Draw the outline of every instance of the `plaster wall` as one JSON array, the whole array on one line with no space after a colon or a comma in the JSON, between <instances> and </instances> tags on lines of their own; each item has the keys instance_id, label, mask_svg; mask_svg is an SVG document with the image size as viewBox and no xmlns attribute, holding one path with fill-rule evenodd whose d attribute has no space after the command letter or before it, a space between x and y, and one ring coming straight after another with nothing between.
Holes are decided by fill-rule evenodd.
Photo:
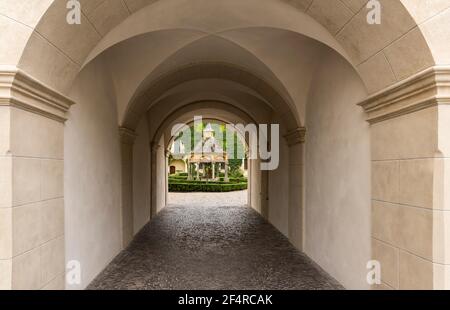
<instances>
[{"instance_id":1,"label":"plaster wall","mask_svg":"<svg viewBox=\"0 0 450 310\"><path fill-rule=\"evenodd\" d=\"M263 210L261 202L261 196L262 188L261 179L260 160L249 160L249 171L250 175L249 182L249 204L254 210L263 215L267 220L267 216L265 210Z\"/></svg>"},{"instance_id":2,"label":"plaster wall","mask_svg":"<svg viewBox=\"0 0 450 310\"><path fill-rule=\"evenodd\" d=\"M284 138L280 136L280 152L279 165L277 169L269 172L268 187L268 195L269 199L268 204L269 204L268 211L269 216L268 217L269 222L277 228L284 235L288 237L289 227L288 229L289 197L289 148L286 143ZM283 132L280 127L280 135ZM278 123L276 119L273 123Z\"/></svg>"},{"instance_id":3,"label":"plaster wall","mask_svg":"<svg viewBox=\"0 0 450 310\"><path fill-rule=\"evenodd\" d=\"M366 281L366 265L370 258L370 238L371 232L370 223L371 201L370 160L370 137L369 128L362 109L355 104L364 97L365 93L363 85L349 65L342 60L330 54L323 54L322 65L315 77L307 111L306 156L305 168L306 188L305 192L306 198L305 213L306 219L305 252L309 256L348 289L368 289Z\"/></svg>"}]
</instances>

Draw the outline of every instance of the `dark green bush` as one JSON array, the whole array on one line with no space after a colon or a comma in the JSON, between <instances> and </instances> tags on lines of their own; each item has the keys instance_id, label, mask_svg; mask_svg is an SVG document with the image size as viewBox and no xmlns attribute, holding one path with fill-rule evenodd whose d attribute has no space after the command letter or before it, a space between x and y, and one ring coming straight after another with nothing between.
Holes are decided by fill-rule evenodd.
<instances>
[{"instance_id":1,"label":"dark green bush","mask_svg":"<svg viewBox=\"0 0 450 310\"><path fill-rule=\"evenodd\" d=\"M170 175L169 178L169 180L187 180L187 175L186 177L184 176L176 176Z\"/></svg>"},{"instance_id":2,"label":"dark green bush","mask_svg":"<svg viewBox=\"0 0 450 310\"><path fill-rule=\"evenodd\" d=\"M175 177L169 177L169 183L183 183L202 184L229 184L244 183L248 183L248 180L245 178L231 178L230 177L229 182L224 182L224 178L221 178L217 181L210 181L202 180L200 181L196 180L192 180L188 181L187 178Z\"/></svg>"},{"instance_id":3,"label":"dark green bush","mask_svg":"<svg viewBox=\"0 0 450 310\"><path fill-rule=\"evenodd\" d=\"M243 190L247 189L248 185L247 183L232 183L234 184L226 183L203 183L187 182L185 183L169 183L169 191L172 192L227 192Z\"/></svg>"}]
</instances>

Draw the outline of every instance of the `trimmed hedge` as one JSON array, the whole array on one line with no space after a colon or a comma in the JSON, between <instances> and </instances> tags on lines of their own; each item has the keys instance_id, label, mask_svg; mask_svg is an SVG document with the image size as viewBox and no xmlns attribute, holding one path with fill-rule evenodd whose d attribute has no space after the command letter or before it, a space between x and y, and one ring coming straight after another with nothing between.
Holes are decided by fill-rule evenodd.
<instances>
[{"instance_id":1,"label":"trimmed hedge","mask_svg":"<svg viewBox=\"0 0 450 310\"><path fill-rule=\"evenodd\" d=\"M227 183L216 181L198 181L194 180L190 181L185 180L173 179L169 179L169 183L175 183L198 184L229 184Z\"/></svg>"},{"instance_id":2,"label":"trimmed hedge","mask_svg":"<svg viewBox=\"0 0 450 310\"><path fill-rule=\"evenodd\" d=\"M169 183L169 191L172 192L227 192L244 190L248 188L248 184L246 183L205 183L188 182L184 183Z\"/></svg>"},{"instance_id":3,"label":"trimmed hedge","mask_svg":"<svg viewBox=\"0 0 450 310\"><path fill-rule=\"evenodd\" d=\"M169 183L183 183L202 184L229 184L244 183L248 183L246 178L238 179L231 179L230 177L230 181L225 183L223 178L220 178L220 181L212 181L200 180L202 181L193 180L189 181L185 178L177 178L169 177Z\"/></svg>"},{"instance_id":4,"label":"trimmed hedge","mask_svg":"<svg viewBox=\"0 0 450 310\"><path fill-rule=\"evenodd\" d=\"M187 180L188 177L186 176L187 177L183 176L171 176L173 175L169 176L169 180Z\"/></svg>"},{"instance_id":5,"label":"trimmed hedge","mask_svg":"<svg viewBox=\"0 0 450 310\"><path fill-rule=\"evenodd\" d=\"M229 180L230 183L244 183L248 182L247 178L244 177L240 178L236 178L230 177ZM222 181L223 182L225 178L224 177L220 177L220 181Z\"/></svg>"}]
</instances>

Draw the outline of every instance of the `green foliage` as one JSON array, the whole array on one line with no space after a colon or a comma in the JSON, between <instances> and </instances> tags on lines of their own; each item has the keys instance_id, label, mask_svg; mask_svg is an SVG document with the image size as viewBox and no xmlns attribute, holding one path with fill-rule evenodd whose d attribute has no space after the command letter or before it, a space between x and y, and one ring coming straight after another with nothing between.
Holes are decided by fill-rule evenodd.
<instances>
[{"instance_id":1,"label":"green foliage","mask_svg":"<svg viewBox=\"0 0 450 310\"><path fill-rule=\"evenodd\" d=\"M243 177L233 178L235 177L231 177L230 176L228 184L229 183L246 183L248 182L247 178ZM225 177L224 179L224 177L220 177L220 181L223 182L224 182Z\"/></svg>"},{"instance_id":2,"label":"green foliage","mask_svg":"<svg viewBox=\"0 0 450 310\"><path fill-rule=\"evenodd\" d=\"M243 174L241 169L242 163L242 159L229 159L228 164L229 162L229 176L235 178L239 178L243 177Z\"/></svg>"},{"instance_id":3,"label":"green foliage","mask_svg":"<svg viewBox=\"0 0 450 310\"><path fill-rule=\"evenodd\" d=\"M172 182L187 181L187 175L186 177L182 176L178 176L170 175L169 178L169 182L174 181Z\"/></svg>"}]
</instances>

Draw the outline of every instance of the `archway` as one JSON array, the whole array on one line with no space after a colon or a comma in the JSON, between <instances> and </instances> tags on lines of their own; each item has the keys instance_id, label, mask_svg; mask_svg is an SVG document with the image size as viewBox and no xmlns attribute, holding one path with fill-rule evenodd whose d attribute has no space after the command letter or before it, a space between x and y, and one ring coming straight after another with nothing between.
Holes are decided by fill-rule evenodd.
<instances>
[{"instance_id":1,"label":"archway","mask_svg":"<svg viewBox=\"0 0 450 310\"><path fill-rule=\"evenodd\" d=\"M198 115L193 118L191 122L181 123L177 126L173 127L167 149L168 159L168 185L166 189L168 193L166 205L195 205L200 207L207 206L251 206L251 200L252 176L248 168L249 154L247 141L240 130L236 127L237 123L233 124L221 118L203 118L203 112L197 110ZM208 113L213 113L210 108Z\"/></svg>"}]
</instances>

